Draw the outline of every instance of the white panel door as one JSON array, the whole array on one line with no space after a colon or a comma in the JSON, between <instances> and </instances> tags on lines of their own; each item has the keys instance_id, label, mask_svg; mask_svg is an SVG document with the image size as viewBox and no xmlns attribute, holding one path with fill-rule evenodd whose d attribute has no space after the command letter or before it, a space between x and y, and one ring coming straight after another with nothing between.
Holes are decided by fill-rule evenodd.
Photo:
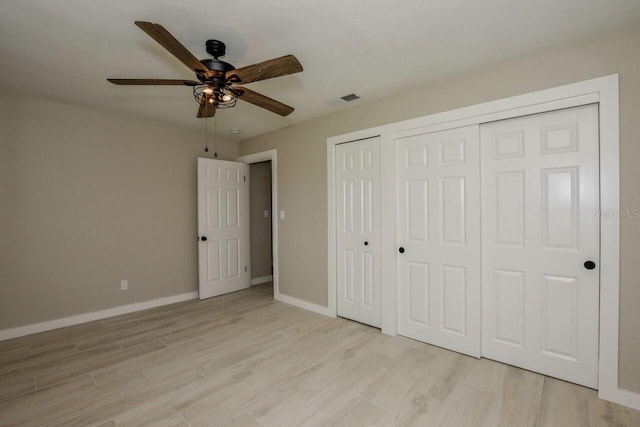
<instances>
[{"instance_id":1,"label":"white panel door","mask_svg":"<svg viewBox=\"0 0 640 427\"><path fill-rule=\"evenodd\" d=\"M599 216L598 110L596 104L481 125L483 185L483 356L593 388L597 386L599 304L599 269L585 269L585 261L592 261L598 266L599 246Z\"/></svg>"},{"instance_id":2,"label":"white panel door","mask_svg":"<svg viewBox=\"0 0 640 427\"><path fill-rule=\"evenodd\" d=\"M249 286L247 270L248 208L245 201L247 165L243 163L202 158L198 158L198 223L199 245L199 297L203 299L243 289Z\"/></svg>"},{"instance_id":3,"label":"white panel door","mask_svg":"<svg viewBox=\"0 0 640 427\"><path fill-rule=\"evenodd\" d=\"M480 233L479 128L475 125L397 139L398 206L397 221L398 253L397 257L398 277L398 334L477 357L480 357L481 290Z\"/></svg>"},{"instance_id":4,"label":"white panel door","mask_svg":"<svg viewBox=\"0 0 640 427\"><path fill-rule=\"evenodd\" d=\"M336 146L336 160L337 254L337 315L377 327L381 326L380 242L380 137L342 144Z\"/></svg>"}]
</instances>

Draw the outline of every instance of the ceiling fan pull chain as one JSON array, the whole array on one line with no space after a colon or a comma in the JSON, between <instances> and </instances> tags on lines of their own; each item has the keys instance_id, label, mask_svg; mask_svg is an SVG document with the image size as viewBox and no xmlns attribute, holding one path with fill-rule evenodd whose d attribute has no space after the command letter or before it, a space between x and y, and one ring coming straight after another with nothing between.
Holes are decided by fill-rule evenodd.
<instances>
[{"instance_id":1,"label":"ceiling fan pull chain","mask_svg":"<svg viewBox=\"0 0 640 427\"><path fill-rule=\"evenodd\" d=\"M217 133L217 116L214 116L214 139L213 143L214 153L214 157L218 157L217 150L216 151Z\"/></svg>"},{"instance_id":2,"label":"ceiling fan pull chain","mask_svg":"<svg viewBox=\"0 0 640 427\"><path fill-rule=\"evenodd\" d=\"M209 118L205 117L205 147L204 151L207 152L209 151L208 146L208 119Z\"/></svg>"}]
</instances>

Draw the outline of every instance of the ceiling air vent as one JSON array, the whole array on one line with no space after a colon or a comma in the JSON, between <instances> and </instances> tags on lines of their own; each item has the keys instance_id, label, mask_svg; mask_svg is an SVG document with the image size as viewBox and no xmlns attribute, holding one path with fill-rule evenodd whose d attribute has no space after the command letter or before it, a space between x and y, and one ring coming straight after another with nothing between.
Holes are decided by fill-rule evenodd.
<instances>
[{"instance_id":1,"label":"ceiling air vent","mask_svg":"<svg viewBox=\"0 0 640 427\"><path fill-rule=\"evenodd\" d=\"M341 99L347 102L353 101L360 98L359 96L353 93L346 95L341 97Z\"/></svg>"}]
</instances>

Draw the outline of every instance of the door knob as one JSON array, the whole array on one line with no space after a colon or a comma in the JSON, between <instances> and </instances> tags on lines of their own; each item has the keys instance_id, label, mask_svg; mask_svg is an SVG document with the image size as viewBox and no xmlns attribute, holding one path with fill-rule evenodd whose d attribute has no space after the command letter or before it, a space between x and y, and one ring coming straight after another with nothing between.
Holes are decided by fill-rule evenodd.
<instances>
[{"instance_id":1,"label":"door knob","mask_svg":"<svg viewBox=\"0 0 640 427\"><path fill-rule=\"evenodd\" d=\"M404 247L400 247L399 249L399 253L403 254L405 251Z\"/></svg>"},{"instance_id":2,"label":"door knob","mask_svg":"<svg viewBox=\"0 0 640 427\"><path fill-rule=\"evenodd\" d=\"M366 246L369 244L368 241L365 241L364 244Z\"/></svg>"},{"instance_id":3,"label":"door knob","mask_svg":"<svg viewBox=\"0 0 640 427\"><path fill-rule=\"evenodd\" d=\"M595 269L596 265L594 261L589 260L584 263L584 267L589 270L591 270Z\"/></svg>"},{"instance_id":4,"label":"door knob","mask_svg":"<svg viewBox=\"0 0 640 427\"><path fill-rule=\"evenodd\" d=\"M202 241L207 241L207 237L205 236L203 236L199 239Z\"/></svg>"}]
</instances>

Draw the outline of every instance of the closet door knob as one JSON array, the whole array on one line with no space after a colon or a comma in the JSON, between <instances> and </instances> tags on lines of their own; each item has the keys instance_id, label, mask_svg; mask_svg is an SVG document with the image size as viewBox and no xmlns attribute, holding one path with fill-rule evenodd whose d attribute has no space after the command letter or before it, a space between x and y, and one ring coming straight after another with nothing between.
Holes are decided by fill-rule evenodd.
<instances>
[{"instance_id":1,"label":"closet door knob","mask_svg":"<svg viewBox=\"0 0 640 427\"><path fill-rule=\"evenodd\" d=\"M594 261L589 260L584 263L584 267L589 270L591 270L595 269L596 265Z\"/></svg>"},{"instance_id":2,"label":"closet door knob","mask_svg":"<svg viewBox=\"0 0 640 427\"><path fill-rule=\"evenodd\" d=\"M207 237L205 236L203 236L199 239L202 241L207 241Z\"/></svg>"},{"instance_id":3,"label":"closet door knob","mask_svg":"<svg viewBox=\"0 0 640 427\"><path fill-rule=\"evenodd\" d=\"M404 247L400 247L399 249L399 253L403 254L405 251Z\"/></svg>"},{"instance_id":4,"label":"closet door knob","mask_svg":"<svg viewBox=\"0 0 640 427\"><path fill-rule=\"evenodd\" d=\"M369 244L368 241L365 241L364 244L366 246Z\"/></svg>"}]
</instances>

